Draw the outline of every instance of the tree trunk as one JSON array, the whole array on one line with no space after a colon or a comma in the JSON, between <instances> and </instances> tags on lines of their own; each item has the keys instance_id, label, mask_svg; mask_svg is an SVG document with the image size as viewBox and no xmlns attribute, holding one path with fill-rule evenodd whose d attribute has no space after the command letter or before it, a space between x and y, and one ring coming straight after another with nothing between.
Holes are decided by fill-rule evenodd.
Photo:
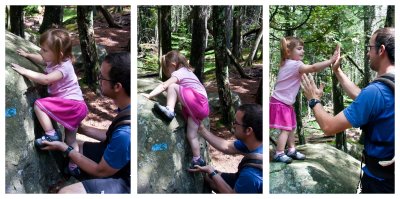
<instances>
[{"instance_id":1,"label":"tree trunk","mask_svg":"<svg viewBox=\"0 0 400 199\"><path fill-rule=\"evenodd\" d=\"M239 63L239 60L235 57L233 55L229 49L227 47L226 49L227 53L234 65L236 69L239 73L242 78L251 79L250 76L247 75L244 71L242 67Z\"/></svg>"},{"instance_id":2,"label":"tree trunk","mask_svg":"<svg viewBox=\"0 0 400 199\"><path fill-rule=\"evenodd\" d=\"M364 76L361 88L362 88L369 84L371 78L370 75L370 71L369 60L367 55L368 51L367 46L369 46L369 36L371 35L372 31L372 23L375 17L375 6L364 6L364 23L365 43L364 63Z\"/></svg>"},{"instance_id":3,"label":"tree trunk","mask_svg":"<svg viewBox=\"0 0 400 199\"><path fill-rule=\"evenodd\" d=\"M331 74L332 82L332 99L333 103L334 115L336 115L340 113L344 108L343 99L343 93L341 87L340 89L340 84L334 73ZM336 134L336 148L345 152L347 152L346 137L346 136L345 132L341 132Z\"/></svg>"},{"instance_id":4,"label":"tree trunk","mask_svg":"<svg viewBox=\"0 0 400 199\"><path fill-rule=\"evenodd\" d=\"M390 4L387 8L387 13L385 23L385 27L395 27L395 6L391 5Z\"/></svg>"},{"instance_id":5,"label":"tree trunk","mask_svg":"<svg viewBox=\"0 0 400 199\"><path fill-rule=\"evenodd\" d=\"M207 34L207 14L208 6L194 6L193 9L193 13L194 17L193 22L192 41L191 50L190 63L195 69L195 74L201 82L203 82L204 62L204 54L206 46Z\"/></svg>"},{"instance_id":6,"label":"tree trunk","mask_svg":"<svg viewBox=\"0 0 400 199\"><path fill-rule=\"evenodd\" d=\"M294 109L295 109L297 125L296 132L298 136L299 144L301 145L306 144L306 142L303 130L302 119L301 113L302 111L302 92L298 92L297 96L296 97L296 101L294 104Z\"/></svg>"},{"instance_id":7,"label":"tree trunk","mask_svg":"<svg viewBox=\"0 0 400 199\"><path fill-rule=\"evenodd\" d=\"M10 19L11 31L12 33L21 37L24 38L24 21L23 10L24 6L10 6Z\"/></svg>"},{"instance_id":8,"label":"tree trunk","mask_svg":"<svg viewBox=\"0 0 400 199\"><path fill-rule=\"evenodd\" d=\"M103 6L96 6L97 9L100 10L107 22L110 28L115 28L122 29L122 26L121 26L116 23L115 23L113 18L106 8Z\"/></svg>"},{"instance_id":9,"label":"tree trunk","mask_svg":"<svg viewBox=\"0 0 400 199\"><path fill-rule=\"evenodd\" d=\"M45 8L44 16L43 17L43 21L40 27L39 32L40 34L43 33L48 29L55 27L61 28L62 27L63 13L63 6L50 6L46 5Z\"/></svg>"},{"instance_id":10,"label":"tree trunk","mask_svg":"<svg viewBox=\"0 0 400 199\"><path fill-rule=\"evenodd\" d=\"M161 60L161 56L166 54L167 53L172 50L171 43L171 6L160 6L159 9L159 60ZM167 78L162 72L161 68L161 64L160 62L159 69L160 76L162 80L163 81L167 80Z\"/></svg>"},{"instance_id":11,"label":"tree trunk","mask_svg":"<svg viewBox=\"0 0 400 199\"><path fill-rule=\"evenodd\" d=\"M234 13L233 24L233 28L232 45L232 55L237 58L240 58L241 56L241 13L242 7L240 6L236 7L235 8L236 12Z\"/></svg>"},{"instance_id":12,"label":"tree trunk","mask_svg":"<svg viewBox=\"0 0 400 199\"><path fill-rule=\"evenodd\" d=\"M95 88L96 83L96 76L98 69L98 64L97 60L98 56L97 54L95 40L94 36L93 21L93 12L94 6L77 6L77 19L79 36L82 55L85 66L85 81L91 88Z\"/></svg>"},{"instance_id":13,"label":"tree trunk","mask_svg":"<svg viewBox=\"0 0 400 199\"><path fill-rule=\"evenodd\" d=\"M213 14L212 12L213 20L213 29L214 33L215 53L216 75L220 105L221 105L220 113L222 114L222 120L224 124L228 126L229 130L231 128L234 120L234 112L233 107L232 96L231 91L229 85L229 77L227 59L228 59L226 51L226 17L228 6L213 6Z\"/></svg>"},{"instance_id":14,"label":"tree trunk","mask_svg":"<svg viewBox=\"0 0 400 199\"><path fill-rule=\"evenodd\" d=\"M5 25L6 29L6 30L10 30L11 28L11 26L10 17L11 19L10 14L10 5L6 5L6 27Z\"/></svg>"},{"instance_id":15,"label":"tree trunk","mask_svg":"<svg viewBox=\"0 0 400 199\"><path fill-rule=\"evenodd\" d=\"M247 59L245 66L252 66L254 57L260 42L262 37L262 34L263 30L261 26L259 33L258 31L256 38L256 39L253 46L251 51L250 52L249 57Z\"/></svg>"},{"instance_id":16,"label":"tree trunk","mask_svg":"<svg viewBox=\"0 0 400 199\"><path fill-rule=\"evenodd\" d=\"M262 104L263 99L262 101L263 95L263 78L261 78L259 84L256 95L256 103L262 105L263 103Z\"/></svg>"}]
</instances>

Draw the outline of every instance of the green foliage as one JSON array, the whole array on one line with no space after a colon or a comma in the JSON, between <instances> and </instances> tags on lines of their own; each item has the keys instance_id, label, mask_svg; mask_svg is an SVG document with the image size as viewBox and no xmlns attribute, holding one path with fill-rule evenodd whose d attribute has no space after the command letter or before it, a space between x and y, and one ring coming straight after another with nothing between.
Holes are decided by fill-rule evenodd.
<instances>
[{"instance_id":1,"label":"green foliage","mask_svg":"<svg viewBox=\"0 0 400 199\"><path fill-rule=\"evenodd\" d=\"M76 7L69 7L65 6L64 8L63 23L67 24L76 23L77 12Z\"/></svg>"},{"instance_id":2,"label":"green foliage","mask_svg":"<svg viewBox=\"0 0 400 199\"><path fill-rule=\"evenodd\" d=\"M25 6L23 10L25 11L25 15L28 16L32 16L39 13L39 7L41 6L37 5L27 5L29 6Z\"/></svg>"}]
</instances>

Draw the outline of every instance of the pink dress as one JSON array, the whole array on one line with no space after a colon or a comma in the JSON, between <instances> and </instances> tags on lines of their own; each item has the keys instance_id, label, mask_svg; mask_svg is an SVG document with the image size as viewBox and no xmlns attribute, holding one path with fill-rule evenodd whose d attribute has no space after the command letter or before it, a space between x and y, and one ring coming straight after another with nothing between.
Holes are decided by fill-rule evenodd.
<instances>
[{"instance_id":1,"label":"pink dress","mask_svg":"<svg viewBox=\"0 0 400 199\"><path fill-rule=\"evenodd\" d=\"M50 117L62 125L68 130L72 131L78 128L81 121L85 118L88 113L88 109L84 101L81 90L78 83L77 77L70 59L58 65L52 67L49 63L45 69L46 75L56 70L60 71L63 75L62 79L47 86L50 97L42 98L35 101L35 105L43 111Z\"/></svg>"},{"instance_id":2,"label":"pink dress","mask_svg":"<svg viewBox=\"0 0 400 199\"><path fill-rule=\"evenodd\" d=\"M293 131L296 127L296 116L292 105L295 103L296 97L299 91L300 87L301 75L299 71L300 66L304 65L303 62L294 60L287 59L284 65L280 68L274 90L270 100L270 128L274 128L289 131Z\"/></svg>"},{"instance_id":3,"label":"pink dress","mask_svg":"<svg viewBox=\"0 0 400 199\"><path fill-rule=\"evenodd\" d=\"M170 75L178 79L177 83L179 86L179 93L182 105L182 109L183 115L186 120L190 116L194 121L198 125L200 125L201 121L208 116L209 112L209 108L207 94L205 88L192 71L184 67L183 67L174 72Z\"/></svg>"}]
</instances>

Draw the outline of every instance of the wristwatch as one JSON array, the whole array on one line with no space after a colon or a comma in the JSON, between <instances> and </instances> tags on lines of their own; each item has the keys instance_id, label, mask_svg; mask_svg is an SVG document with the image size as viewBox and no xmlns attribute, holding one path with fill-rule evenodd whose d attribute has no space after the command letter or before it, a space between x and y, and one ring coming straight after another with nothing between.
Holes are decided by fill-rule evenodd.
<instances>
[{"instance_id":1,"label":"wristwatch","mask_svg":"<svg viewBox=\"0 0 400 199\"><path fill-rule=\"evenodd\" d=\"M72 146L68 146L68 147L63 153L64 157L68 157L69 153L74 149Z\"/></svg>"},{"instance_id":2,"label":"wristwatch","mask_svg":"<svg viewBox=\"0 0 400 199\"><path fill-rule=\"evenodd\" d=\"M308 105L312 110L313 108L317 103L321 103L321 101L317 99L311 99L308 101Z\"/></svg>"},{"instance_id":3,"label":"wristwatch","mask_svg":"<svg viewBox=\"0 0 400 199\"><path fill-rule=\"evenodd\" d=\"M210 179L213 179L211 178L219 173L217 172L219 171L215 170L209 174L208 175Z\"/></svg>"}]
</instances>

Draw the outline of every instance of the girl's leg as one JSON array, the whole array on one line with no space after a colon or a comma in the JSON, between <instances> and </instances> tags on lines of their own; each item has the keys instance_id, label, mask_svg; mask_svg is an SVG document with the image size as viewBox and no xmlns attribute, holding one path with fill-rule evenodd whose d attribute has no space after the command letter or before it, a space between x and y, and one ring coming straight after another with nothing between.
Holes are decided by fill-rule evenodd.
<instances>
[{"instance_id":1,"label":"girl's leg","mask_svg":"<svg viewBox=\"0 0 400 199\"><path fill-rule=\"evenodd\" d=\"M42 127L46 133L54 131L54 130L50 117L44 112L35 104L34 106L34 110L37 117Z\"/></svg>"},{"instance_id":2,"label":"girl's leg","mask_svg":"<svg viewBox=\"0 0 400 199\"><path fill-rule=\"evenodd\" d=\"M191 147L192 151L193 157L200 157L200 145L198 139L198 133L197 133L199 126L193 121L192 117L189 116L188 118L187 125L187 138Z\"/></svg>"},{"instance_id":3,"label":"girl's leg","mask_svg":"<svg viewBox=\"0 0 400 199\"><path fill-rule=\"evenodd\" d=\"M290 150L294 150L295 148L295 130L294 130L290 132L289 131L288 140L288 149Z\"/></svg>"},{"instance_id":4,"label":"girl's leg","mask_svg":"<svg viewBox=\"0 0 400 199\"><path fill-rule=\"evenodd\" d=\"M303 160L305 159L305 155L297 151L295 147L295 130L294 130L290 132L288 138L288 150L287 155L293 159L299 160Z\"/></svg>"},{"instance_id":5,"label":"girl's leg","mask_svg":"<svg viewBox=\"0 0 400 199\"><path fill-rule=\"evenodd\" d=\"M179 85L178 85L174 83L174 84L169 85L168 89L167 90L167 105L166 105L173 113L175 105L179 97Z\"/></svg>"},{"instance_id":6,"label":"girl's leg","mask_svg":"<svg viewBox=\"0 0 400 199\"><path fill-rule=\"evenodd\" d=\"M279 135L277 145L276 151L277 155L279 153L283 153L287 142L288 142L288 139L290 132L285 130L281 130L281 133Z\"/></svg>"},{"instance_id":7,"label":"girl's leg","mask_svg":"<svg viewBox=\"0 0 400 199\"><path fill-rule=\"evenodd\" d=\"M65 140L66 144L73 147L75 151L79 152L80 147L79 146L76 140L76 136L77 130L78 129L72 130L65 129ZM68 166L68 173L74 176L76 176L80 174L80 169L79 171L78 167L75 162L74 162L70 159Z\"/></svg>"}]
</instances>

